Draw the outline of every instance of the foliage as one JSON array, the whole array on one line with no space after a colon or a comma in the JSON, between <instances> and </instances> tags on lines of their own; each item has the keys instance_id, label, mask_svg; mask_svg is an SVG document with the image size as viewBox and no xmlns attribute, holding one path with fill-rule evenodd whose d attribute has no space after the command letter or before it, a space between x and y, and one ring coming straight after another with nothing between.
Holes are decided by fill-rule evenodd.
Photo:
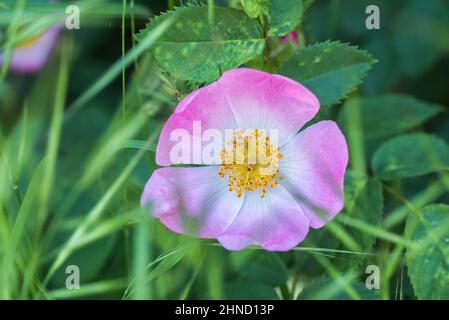
<instances>
[{"instance_id":1,"label":"foliage","mask_svg":"<svg viewBox=\"0 0 449 320\"><path fill-rule=\"evenodd\" d=\"M449 93L447 89L449 7L442 1L375 1L247 0L124 1L80 0L83 27L76 31L64 31L44 68L34 75L15 74L5 66L0 76L0 299L70 299L87 298L146 299L449 299L448 217L449 163ZM273 253L254 248L231 253L209 240L192 239L169 232L138 205L145 182L155 169L154 152L160 129L182 96L219 78L224 71L245 65L290 77L313 91L322 104L318 119L336 119L348 140L350 161L345 181L345 206L342 213L320 230L311 230L306 240L291 252ZM64 8L68 2L0 1L0 53L39 35L44 27L64 23L61 15L51 14ZM381 8L381 30L365 29L365 7L375 4ZM81 267L81 290L66 290L66 267L72 264ZM372 291L365 287L367 265L380 266L380 289ZM279 37L295 31L298 43L280 41ZM21 11L20 23L13 17Z\"/></svg>"}]
</instances>

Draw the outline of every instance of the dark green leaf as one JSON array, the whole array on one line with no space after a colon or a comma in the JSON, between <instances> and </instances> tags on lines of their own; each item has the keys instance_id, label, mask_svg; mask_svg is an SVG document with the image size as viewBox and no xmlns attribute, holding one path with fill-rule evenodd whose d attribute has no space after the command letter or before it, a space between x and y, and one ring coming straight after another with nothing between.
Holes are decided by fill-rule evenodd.
<instances>
[{"instance_id":1,"label":"dark green leaf","mask_svg":"<svg viewBox=\"0 0 449 320\"><path fill-rule=\"evenodd\" d=\"M268 11L270 20L271 20L269 31L269 36L282 36L288 33L293 31L295 27L299 25L301 21L303 13L303 4L302 0L269 0Z\"/></svg>"},{"instance_id":2,"label":"dark green leaf","mask_svg":"<svg viewBox=\"0 0 449 320\"><path fill-rule=\"evenodd\" d=\"M349 191L355 190L354 194L347 196L347 192L345 189L345 213L338 216L338 221L344 225L346 216L355 217L372 225L379 225L382 217L384 204L382 186L379 180L374 178L363 181L359 178L355 178L349 174L349 181L345 181L346 189L348 185L355 184ZM361 231L350 228L347 228L347 231L360 246L363 252L371 252L373 246L375 242L376 238L372 235L367 234Z\"/></svg>"},{"instance_id":3,"label":"dark green leaf","mask_svg":"<svg viewBox=\"0 0 449 320\"><path fill-rule=\"evenodd\" d=\"M253 19L256 18L261 14L262 10L262 5L261 0L241 0L241 2L245 12L246 12L249 17Z\"/></svg>"},{"instance_id":4,"label":"dark green leaf","mask_svg":"<svg viewBox=\"0 0 449 320\"><path fill-rule=\"evenodd\" d=\"M345 203L344 207L346 212L352 212L354 208L356 202L361 192L365 188L367 181L367 176L363 175L351 170L347 170L345 175L344 186L344 191L345 197L344 199Z\"/></svg>"},{"instance_id":5,"label":"dark green leaf","mask_svg":"<svg viewBox=\"0 0 449 320\"><path fill-rule=\"evenodd\" d=\"M416 214L410 215L407 222L406 235L418 245L416 249L411 248L407 250L407 261L410 278L416 294L419 299L449 299L449 205L431 205L422 209L420 215Z\"/></svg>"},{"instance_id":6,"label":"dark green leaf","mask_svg":"<svg viewBox=\"0 0 449 320\"><path fill-rule=\"evenodd\" d=\"M146 28L136 38L141 39L146 33L150 32L166 19L174 16L176 20L173 27L161 36L152 49L154 57L161 67L178 79L196 82L208 82L216 80L220 77L221 72L238 67L262 53L265 44L262 29L256 21L251 19L238 9L214 7L214 26L211 25L207 6L199 6L197 7L182 7L164 14L152 20Z\"/></svg>"},{"instance_id":7,"label":"dark green leaf","mask_svg":"<svg viewBox=\"0 0 449 320\"><path fill-rule=\"evenodd\" d=\"M442 139L426 134L413 134L398 137L390 140L381 146L376 152L372 161L372 166L375 173L378 177L384 180L392 180L400 178L414 177L449 169L449 147Z\"/></svg>"},{"instance_id":8,"label":"dark green leaf","mask_svg":"<svg viewBox=\"0 0 449 320\"><path fill-rule=\"evenodd\" d=\"M314 93L320 101L321 105L331 105L337 103L349 93L355 89L375 61L368 53L352 46L338 42L332 42L328 41L310 46L298 51L295 55L281 66L280 73L296 80L304 85Z\"/></svg>"},{"instance_id":9,"label":"dark green leaf","mask_svg":"<svg viewBox=\"0 0 449 320\"><path fill-rule=\"evenodd\" d=\"M387 94L385 95L371 96L351 99L351 103L355 103L359 106L360 114L361 128L363 128L363 136L365 140L369 140L389 137L409 130L425 122L444 110L442 106L422 101L410 96L397 94ZM348 119L347 115L349 103L341 111L338 121L342 128L347 130L346 126Z\"/></svg>"},{"instance_id":10,"label":"dark green leaf","mask_svg":"<svg viewBox=\"0 0 449 320\"><path fill-rule=\"evenodd\" d=\"M275 292L274 288L266 285L255 282L241 281L237 281L226 284L226 298L232 300L277 300L279 299Z\"/></svg>"},{"instance_id":11,"label":"dark green leaf","mask_svg":"<svg viewBox=\"0 0 449 320\"><path fill-rule=\"evenodd\" d=\"M400 80L401 74L400 70L397 67L397 57L393 50L387 50L384 48L390 48L394 46L394 39L391 34L387 33L385 35L376 33L376 37L371 37L364 42L364 46L365 50L375 57L379 61L373 67L363 84L364 94L376 94L380 92L387 92L391 90L390 88ZM381 19L386 19L383 15Z\"/></svg>"},{"instance_id":12,"label":"dark green leaf","mask_svg":"<svg viewBox=\"0 0 449 320\"><path fill-rule=\"evenodd\" d=\"M264 252L253 252L243 251L233 254L233 261L242 277L247 280L265 284L274 287L286 283L288 279L288 271L282 260L276 253Z\"/></svg>"}]
</instances>

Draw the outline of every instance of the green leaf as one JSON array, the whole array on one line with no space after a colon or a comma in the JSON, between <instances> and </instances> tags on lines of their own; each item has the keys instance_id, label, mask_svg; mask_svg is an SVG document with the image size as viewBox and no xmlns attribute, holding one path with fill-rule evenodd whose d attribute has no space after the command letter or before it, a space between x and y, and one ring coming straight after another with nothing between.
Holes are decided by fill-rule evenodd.
<instances>
[{"instance_id":1,"label":"green leaf","mask_svg":"<svg viewBox=\"0 0 449 320\"><path fill-rule=\"evenodd\" d=\"M258 23L238 9L214 7L214 17L215 25L210 24L208 6L198 6L196 7L182 7L164 14L153 19L143 31L135 37L138 41L167 19L175 19L174 26L163 34L157 41L151 51L158 64L164 69L178 79L196 82L210 82L219 78L222 72L235 68L256 57L263 52L265 42L262 29Z\"/></svg>"},{"instance_id":2,"label":"green leaf","mask_svg":"<svg viewBox=\"0 0 449 320\"><path fill-rule=\"evenodd\" d=\"M253 19L257 18L261 13L262 11L262 5L261 0L241 0L242 5L244 9L244 10L249 17Z\"/></svg>"},{"instance_id":3,"label":"green leaf","mask_svg":"<svg viewBox=\"0 0 449 320\"><path fill-rule=\"evenodd\" d=\"M360 113L361 128L363 128L363 136L365 140L371 140L384 138L399 134L418 126L443 111L443 107L435 104L422 101L410 96L398 94L385 94L387 95L370 96L350 99L359 105ZM342 128L347 130L348 112L346 105L339 114L338 122Z\"/></svg>"},{"instance_id":4,"label":"green leaf","mask_svg":"<svg viewBox=\"0 0 449 320\"><path fill-rule=\"evenodd\" d=\"M300 24L303 14L304 9L302 0L269 0L268 11L270 20L271 20L269 31L269 36L282 36L294 30L294 28Z\"/></svg>"},{"instance_id":5,"label":"green leaf","mask_svg":"<svg viewBox=\"0 0 449 320\"><path fill-rule=\"evenodd\" d=\"M241 281L236 281L227 283L225 288L226 292L226 298L232 300L278 300L275 290L271 287L266 285L255 282Z\"/></svg>"},{"instance_id":6,"label":"green leaf","mask_svg":"<svg viewBox=\"0 0 449 320\"><path fill-rule=\"evenodd\" d=\"M14 225L10 234L8 234L6 243L3 243L4 250L0 266L0 282L3 284L0 288L0 299L7 299L10 295L10 290L16 282L16 274L15 261L21 245L25 243L23 240L26 235L27 225L38 217L33 214L38 206L38 198L41 191L41 182L45 176L45 172L48 160L44 158L34 172L32 179L29 185L24 198L14 222Z\"/></svg>"},{"instance_id":7,"label":"green leaf","mask_svg":"<svg viewBox=\"0 0 449 320\"><path fill-rule=\"evenodd\" d=\"M243 251L241 252L233 253L233 261L242 277L247 280L268 285L274 287L286 283L288 279L288 271L283 261L276 253L264 252L259 252Z\"/></svg>"},{"instance_id":8,"label":"green leaf","mask_svg":"<svg viewBox=\"0 0 449 320\"><path fill-rule=\"evenodd\" d=\"M348 94L355 89L375 61L367 52L360 50L356 47L338 42L333 42L328 41L313 45L300 50L281 66L280 73L301 83L313 92L319 100L322 106L335 104L344 98Z\"/></svg>"},{"instance_id":9,"label":"green leaf","mask_svg":"<svg viewBox=\"0 0 449 320\"><path fill-rule=\"evenodd\" d=\"M347 175L349 181L345 181L345 186L350 185L355 185L354 187L350 187L350 194L349 199L345 199L345 213L338 216L338 221L345 225L345 217L354 217L370 224L371 225L379 225L383 214L384 202L381 182L377 178L372 178L363 182L360 177L354 177L354 175ZM348 233L357 243L363 252L370 252L375 242L376 237L356 229L346 228ZM345 196L347 193L345 189Z\"/></svg>"},{"instance_id":10,"label":"green leaf","mask_svg":"<svg viewBox=\"0 0 449 320\"><path fill-rule=\"evenodd\" d=\"M421 216L415 215L410 215L407 221L406 235L417 244L417 249L408 249L406 255L410 278L416 294L419 299L449 299L449 207L448 205L429 205L421 210Z\"/></svg>"},{"instance_id":11,"label":"green leaf","mask_svg":"<svg viewBox=\"0 0 449 320\"><path fill-rule=\"evenodd\" d=\"M361 192L366 185L368 178L364 175L349 169L346 172L344 182L344 203L345 201L344 207L346 212L352 212L354 208L356 200L357 200Z\"/></svg>"},{"instance_id":12,"label":"green leaf","mask_svg":"<svg viewBox=\"0 0 449 320\"><path fill-rule=\"evenodd\" d=\"M372 162L372 166L375 173L378 177L384 180L393 180L399 178L415 177L427 174L449 169L449 146L441 139L431 135L418 133L419 134L406 135L395 138L388 141L379 148L374 155Z\"/></svg>"}]
</instances>

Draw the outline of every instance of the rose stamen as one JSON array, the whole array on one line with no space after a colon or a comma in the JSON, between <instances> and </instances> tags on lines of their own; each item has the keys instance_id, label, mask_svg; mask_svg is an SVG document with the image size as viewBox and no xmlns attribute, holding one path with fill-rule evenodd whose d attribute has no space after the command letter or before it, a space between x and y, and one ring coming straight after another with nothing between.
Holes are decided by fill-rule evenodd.
<instances>
[{"instance_id":1,"label":"rose stamen","mask_svg":"<svg viewBox=\"0 0 449 320\"><path fill-rule=\"evenodd\" d=\"M260 189L260 195L263 199L267 193L268 188L274 188L282 178L279 174L278 163L283 156L279 151L279 148L271 144L270 139L264 132L258 129L244 131L240 130L236 131L232 140L228 141L220 154L222 164L219 168L218 175L223 178L228 176L228 191L231 192L235 191L239 199L246 191L252 192Z\"/></svg>"}]
</instances>

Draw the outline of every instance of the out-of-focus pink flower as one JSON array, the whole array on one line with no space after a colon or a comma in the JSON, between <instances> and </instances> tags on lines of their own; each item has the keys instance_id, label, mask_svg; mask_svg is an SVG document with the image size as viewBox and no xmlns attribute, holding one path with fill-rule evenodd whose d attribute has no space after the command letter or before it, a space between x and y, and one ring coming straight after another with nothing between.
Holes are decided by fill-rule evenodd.
<instances>
[{"instance_id":1,"label":"out-of-focus pink flower","mask_svg":"<svg viewBox=\"0 0 449 320\"><path fill-rule=\"evenodd\" d=\"M298 36L297 32L293 31L279 38L281 43L285 43L289 42L293 44L296 47L298 47Z\"/></svg>"},{"instance_id":2,"label":"out-of-focus pink flower","mask_svg":"<svg viewBox=\"0 0 449 320\"><path fill-rule=\"evenodd\" d=\"M316 115L320 107L317 98L302 85L288 78L251 69L242 68L225 72L219 80L188 95L177 107L162 129L157 148L156 161L162 168L155 170L146 185L141 198L141 206L151 206L151 213L171 230L178 233L216 239L228 250L239 250L253 244L271 251L287 251L299 244L306 236L310 227L320 228L342 210L344 201L343 188L344 176L348 160L347 144L340 130L334 121L321 121L297 133L301 128ZM173 149L180 144L171 134L177 130L188 133L191 144L194 139L200 139L210 128L222 132L235 128L234 135L227 139L220 154L221 164L207 166L191 157L190 164L203 164L195 167L172 167ZM233 155L237 149L231 146L241 145L246 155L249 138L261 136L259 147L265 147L263 164L258 161L252 164L245 158L245 164L225 160L228 155ZM274 145L269 136L259 132L277 132L278 143ZM195 132L194 122L201 122L201 133ZM261 174L262 169L273 166L278 169ZM208 140L200 140L201 147L207 146Z\"/></svg>"},{"instance_id":3,"label":"out-of-focus pink flower","mask_svg":"<svg viewBox=\"0 0 449 320\"><path fill-rule=\"evenodd\" d=\"M13 49L13 52L9 62L9 70L13 72L22 73L33 73L39 71L44 66L48 59L52 49L56 41L61 30L61 26L54 26L42 34L19 45ZM0 53L0 67L4 62L4 53Z\"/></svg>"}]
</instances>

